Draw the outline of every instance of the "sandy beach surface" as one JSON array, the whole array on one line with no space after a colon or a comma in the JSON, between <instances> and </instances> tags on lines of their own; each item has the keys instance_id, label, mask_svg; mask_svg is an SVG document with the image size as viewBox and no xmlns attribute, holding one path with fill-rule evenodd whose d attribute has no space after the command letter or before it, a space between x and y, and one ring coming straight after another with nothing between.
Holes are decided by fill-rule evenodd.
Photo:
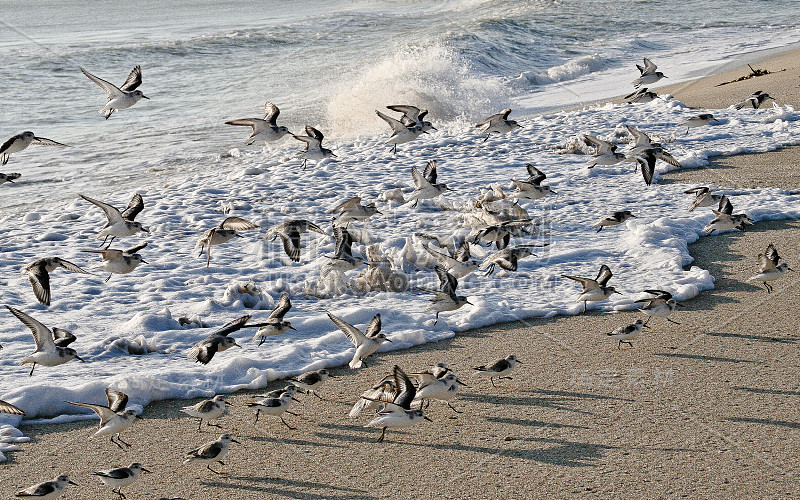
<instances>
[{"instance_id":1,"label":"sandy beach surface","mask_svg":"<svg viewBox=\"0 0 800 500\"><path fill-rule=\"evenodd\" d=\"M289 430L276 418L264 417L253 426L252 392L238 392L227 399L234 405L219 423L238 439L217 475L196 464L182 465L183 453L221 434L212 427L198 434L196 421L177 410L200 400L155 402L145 409L142 420L123 436L133 446L125 452L103 439L87 440L97 421L22 427L32 439L0 466L0 497L7 498L22 487L66 473L80 486L71 486L65 498L110 498L115 496L90 472L140 462L153 472L123 491L130 498L475 498L611 497L662 498L774 498L800 495L800 366L797 362L800 289L796 273L776 282L773 294L746 279L757 273L756 255L772 242L789 264L800 271L800 221L761 221L745 231L702 238L690 247L696 265L709 270L716 279L715 288L687 302L673 317L679 325L655 317L633 347L621 349L603 334L643 316L637 313L601 314L526 320L461 333L450 340L377 356L366 368L355 372L343 367L318 392L325 400L302 394L286 419L297 430ZM403 431L388 431L385 443L375 443L381 430L363 427L370 415L352 421L346 415L359 394L397 365L416 372L438 362L445 362L469 385L453 403L462 414L436 402L425 412L432 420ZM718 87L714 85L749 74L748 67L658 90L692 106L710 108L727 107L758 89L771 93L781 104L800 105L800 51L794 50L750 63L775 73ZM730 187L774 186L786 189L800 189L800 148L787 148L771 153L718 158L705 168L668 173L662 182L705 183ZM513 353L523 362L511 380L501 380L494 389L488 379L472 377L470 368Z\"/></svg>"}]
</instances>

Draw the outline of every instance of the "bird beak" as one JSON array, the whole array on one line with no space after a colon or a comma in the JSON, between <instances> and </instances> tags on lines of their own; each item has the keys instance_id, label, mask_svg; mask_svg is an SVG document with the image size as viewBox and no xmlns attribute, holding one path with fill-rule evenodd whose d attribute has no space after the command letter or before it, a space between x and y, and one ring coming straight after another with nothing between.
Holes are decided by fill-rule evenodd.
<instances>
[{"instance_id":1,"label":"bird beak","mask_svg":"<svg viewBox=\"0 0 800 500\"><path fill-rule=\"evenodd\" d=\"M293 397L290 398L294 401L299 402L300 402L299 400Z\"/></svg>"},{"instance_id":2,"label":"bird beak","mask_svg":"<svg viewBox=\"0 0 800 500\"><path fill-rule=\"evenodd\" d=\"M686 307L681 303L677 303L676 301L675 305L681 307Z\"/></svg>"},{"instance_id":3,"label":"bird beak","mask_svg":"<svg viewBox=\"0 0 800 500\"><path fill-rule=\"evenodd\" d=\"M241 444L241 442L235 439L231 439L231 443L232 442L236 443Z\"/></svg>"},{"instance_id":4,"label":"bird beak","mask_svg":"<svg viewBox=\"0 0 800 500\"><path fill-rule=\"evenodd\" d=\"M243 347L237 343L234 343L233 346L241 348Z\"/></svg>"},{"instance_id":5,"label":"bird beak","mask_svg":"<svg viewBox=\"0 0 800 500\"><path fill-rule=\"evenodd\" d=\"M431 129L434 130L438 131L438 129L432 126L431 125Z\"/></svg>"},{"instance_id":6,"label":"bird beak","mask_svg":"<svg viewBox=\"0 0 800 500\"><path fill-rule=\"evenodd\" d=\"M224 404L228 406L234 406L233 404L227 401L223 401Z\"/></svg>"},{"instance_id":7,"label":"bird beak","mask_svg":"<svg viewBox=\"0 0 800 500\"><path fill-rule=\"evenodd\" d=\"M650 328L649 325L645 324L642 324L643 329L644 328L648 328L648 329Z\"/></svg>"},{"instance_id":8,"label":"bird beak","mask_svg":"<svg viewBox=\"0 0 800 500\"><path fill-rule=\"evenodd\" d=\"M149 264L147 261L143 260L141 262L145 264Z\"/></svg>"},{"instance_id":9,"label":"bird beak","mask_svg":"<svg viewBox=\"0 0 800 500\"><path fill-rule=\"evenodd\" d=\"M471 387L467 384L466 384L459 380L458 380L455 382L461 385L467 387Z\"/></svg>"},{"instance_id":10,"label":"bird beak","mask_svg":"<svg viewBox=\"0 0 800 500\"><path fill-rule=\"evenodd\" d=\"M790 269L787 265L787 270L791 271L795 272L794 271L791 267ZM678 305L680 305L679 303Z\"/></svg>"},{"instance_id":11,"label":"bird beak","mask_svg":"<svg viewBox=\"0 0 800 500\"><path fill-rule=\"evenodd\" d=\"M78 486L78 484L70 480L69 479L68 484L70 484Z\"/></svg>"},{"instance_id":12,"label":"bird beak","mask_svg":"<svg viewBox=\"0 0 800 500\"><path fill-rule=\"evenodd\" d=\"M383 339L388 342L392 342L393 341L387 338Z\"/></svg>"},{"instance_id":13,"label":"bird beak","mask_svg":"<svg viewBox=\"0 0 800 500\"><path fill-rule=\"evenodd\" d=\"M135 415L135 418L138 419L143 419L143 417L139 415Z\"/></svg>"},{"instance_id":14,"label":"bird beak","mask_svg":"<svg viewBox=\"0 0 800 500\"><path fill-rule=\"evenodd\" d=\"M465 303L470 305L474 305L474 304L468 301L465 301Z\"/></svg>"},{"instance_id":15,"label":"bird beak","mask_svg":"<svg viewBox=\"0 0 800 500\"><path fill-rule=\"evenodd\" d=\"M426 134L430 134L428 132L423 130L422 133Z\"/></svg>"},{"instance_id":16,"label":"bird beak","mask_svg":"<svg viewBox=\"0 0 800 500\"><path fill-rule=\"evenodd\" d=\"M338 378L338 376L335 376L331 374L329 374L328 377L331 378Z\"/></svg>"},{"instance_id":17,"label":"bird beak","mask_svg":"<svg viewBox=\"0 0 800 500\"><path fill-rule=\"evenodd\" d=\"M520 364L524 364L522 361L518 360L515 361Z\"/></svg>"},{"instance_id":18,"label":"bird beak","mask_svg":"<svg viewBox=\"0 0 800 500\"><path fill-rule=\"evenodd\" d=\"M81 362L85 362L86 361L82 358L76 355L75 358L81 361Z\"/></svg>"},{"instance_id":19,"label":"bird beak","mask_svg":"<svg viewBox=\"0 0 800 500\"><path fill-rule=\"evenodd\" d=\"M145 227L141 227L142 231L149 233L150 233L150 229Z\"/></svg>"},{"instance_id":20,"label":"bird beak","mask_svg":"<svg viewBox=\"0 0 800 500\"><path fill-rule=\"evenodd\" d=\"M142 466L141 471L146 473L150 473L153 472L149 470L143 467Z\"/></svg>"},{"instance_id":21,"label":"bird beak","mask_svg":"<svg viewBox=\"0 0 800 500\"><path fill-rule=\"evenodd\" d=\"M622 293L615 290L613 293L621 294Z\"/></svg>"},{"instance_id":22,"label":"bird beak","mask_svg":"<svg viewBox=\"0 0 800 500\"><path fill-rule=\"evenodd\" d=\"M432 420L428 417L423 415L423 418L428 421L433 422L433 420Z\"/></svg>"},{"instance_id":23,"label":"bird beak","mask_svg":"<svg viewBox=\"0 0 800 500\"><path fill-rule=\"evenodd\" d=\"M142 95L142 99L143 98L150 100L150 98L146 96Z\"/></svg>"},{"instance_id":24,"label":"bird beak","mask_svg":"<svg viewBox=\"0 0 800 500\"><path fill-rule=\"evenodd\" d=\"M291 326L289 326L289 329L297 331L295 330L297 329Z\"/></svg>"},{"instance_id":25,"label":"bird beak","mask_svg":"<svg viewBox=\"0 0 800 500\"><path fill-rule=\"evenodd\" d=\"M550 193L553 194L559 194L556 192L551 190Z\"/></svg>"}]
</instances>

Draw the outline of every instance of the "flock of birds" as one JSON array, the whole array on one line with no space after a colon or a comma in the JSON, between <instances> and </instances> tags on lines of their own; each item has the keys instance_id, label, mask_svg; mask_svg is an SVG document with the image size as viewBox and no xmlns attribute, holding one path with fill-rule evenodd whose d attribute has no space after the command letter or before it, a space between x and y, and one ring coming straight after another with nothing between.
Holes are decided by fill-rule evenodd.
<instances>
[{"instance_id":1,"label":"flock of birds","mask_svg":"<svg viewBox=\"0 0 800 500\"><path fill-rule=\"evenodd\" d=\"M435 324L441 312L455 311L471 302L456 293L459 279L478 269L491 275L497 266L507 271L516 271L519 260L532 255L536 244L510 245L511 239L530 232L534 222L519 205L519 200L537 200L556 192L542 183L548 176L532 165L527 165L527 180L514 180L515 191L506 194L497 188L483 193L473 203L482 213L481 222L463 242L421 234L427 254L438 263L433 267L440 283L437 289L419 288L433 295L427 310L435 312ZM381 428L380 443L389 429L408 427L428 419L422 407L434 400L445 402L453 411L459 412L451 403L464 383L448 368L443 364L409 375L398 366L361 395L348 416L358 418L365 409L377 411L366 426ZM82 199L102 210L108 221L95 237L104 239L99 250L86 250L103 258L98 268L109 273L106 282L115 274L128 274L145 261L139 252L146 248L147 242L125 249L110 248L115 240L150 231L134 218L145 209L143 197L136 193L124 210L81 194ZM353 243L363 243L359 230L352 225L380 213L373 202L364 206L360 197L354 197L327 211L332 215L332 230L336 243L334 253L322 267L321 274L337 276L366 264L372 269L380 268L382 257L371 247L367 249L367 261L353 254ZM292 305L288 294L282 294L266 321L251 323L251 315L244 315L218 328L191 348L187 357L202 364L210 363L216 354L239 345L231 334L244 329L257 328L252 339L262 344L269 337L283 334L294 327L284 319ZM651 185L657 160L680 167L680 163L660 143L630 125L631 146L625 153L616 144L592 135L581 136L582 142L595 149L587 168L629 161L637 163L647 185ZM37 365L53 367L75 359L83 361L70 345L77 337L64 329L48 327L17 308L5 307L32 332L37 349L20 363L31 365L30 376ZM245 143L273 142L288 134L307 145L298 157L305 163L336 156L322 145L323 133L306 125L306 136L294 135L286 127L277 125L280 109L268 101L264 118L245 118L228 121L229 125L250 127L252 131ZM325 368L288 379L286 387L257 397L248 407L255 410L255 423L263 415L279 418L286 427L293 428L283 419L298 392L313 394L332 375ZM66 403L93 410L101 420L94 437L107 437L122 450L132 446L120 437L141 417L127 407L128 395L110 388L106 389L107 405L70 401ZM408 104L386 107L402 115L398 120L377 110L376 114L392 128L388 143L392 150L436 129L427 119L427 111ZM381 316L377 313L363 331L328 311L329 318L355 346L350 369L366 367L366 359L391 339L381 332ZM685 192L696 195L688 210L713 206L715 217L703 230L707 233L732 229L744 230L752 221L744 214L734 214L730 199L703 186ZM648 297L636 301L647 318L615 330L607 335L618 341L617 348L639 336L653 316L677 323L669 317L679 305L667 290L647 289ZM143 73L137 65L120 88L81 69L90 80L106 91L107 103L99 112L107 119L116 111L127 109L146 97L139 89ZM37 301L48 306L51 300L50 273L58 269L85 274L91 274L75 264L58 257L44 257L24 267ZM230 216L202 234L195 248L210 266L212 248L260 226L240 217ZM286 254L293 263L300 260L302 234L309 231L329 236L318 224L297 218L269 228L265 238L281 241ZM417 203L439 197L450 188L438 181L435 159L430 161L423 172L412 166L413 191L404 201ZM563 274L583 287L576 301L584 303L602 301L619 292L607 284L613 275L608 265L602 265L595 279ZM185 463L198 462L217 474L210 464L221 463L236 439L228 433L187 453ZM769 293L772 282L791 270L771 244L758 257L760 272L750 280L762 282ZM122 499L122 488L136 482L142 472L150 472L137 462L128 466L94 473ZM180 410L198 420L198 432L223 415L229 404L219 395ZM667 77L646 57L634 85L637 91L625 98L630 102L646 102L658 97L644 87ZM7 140L0 148L2 164L31 145L66 146L25 131ZM56 498L73 482L66 475L19 491L17 497ZM486 136L509 133L522 125L508 118L512 109L506 109L476 124ZM512 354L491 364L474 367L475 373L489 376L493 387L496 379L507 379L520 361ZM594 226L600 230L622 224L635 215L629 210L605 214ZM771 96L758 91L735 106L757 108ZM473 260L470 245L496 246L496 250L480 262ZM701 114L678 124L690 128L713 123L713 115ZM0 412L24 415L24 410L0 400ZM0 184L15 181L20 173L0 174Z\"/></svg>"}]
</instances>

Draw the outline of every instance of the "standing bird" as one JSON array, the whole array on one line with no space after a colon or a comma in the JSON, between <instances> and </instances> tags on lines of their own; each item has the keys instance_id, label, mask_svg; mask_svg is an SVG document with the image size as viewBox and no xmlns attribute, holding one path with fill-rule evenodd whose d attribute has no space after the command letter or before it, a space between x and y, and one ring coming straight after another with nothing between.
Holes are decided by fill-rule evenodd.
<instances>
[{"instance_id":1,"label":"standing bird","mask_svg":"<svg viewBox=\"0 0 800 500\"><path fill-rule=\"evenodd\" d=\"M20 173L10 173L8 174L0 173L0 185L1 185L7 182L10 183L14 183L13 181L21 177L23 175Z\"/></svg>"},{"instance_id":2,"label":"standing bird","mask_svg":"<svg viewBox=\"0 0 800 500\"><path fill-rule=\"evenodd\" d=\"M217 440L205 444L187 453L185 456L184 465L195 461L207 464L207 469L216 474L221 474L210 467L210 465L215 462L225 465L222 459L228 454L230 443L241 443L229 434L223 434Z\"/></svg>"},{"instance_id":3,"label":"standing bird","mask_svg":"<svg viewBox=\"0 0 800 500\"><path fill-rule=\"evenodd\" d=\"M780 257L773 244L770 243L763 254L758 254L759 269L760 273L748 279L748 281L762 281L768 293L772 293L773 287L767 282L779 279L789 271L793 271L786 262L778 264Z\"/></svg>"},{"instance_id":4,"label":"standing bird","mask_svg":"<svg viewBox=\"0 0 800 500\"><path fill-rule=\"evenodd\" d=\"M355 345L355 351L352 359L349 364L351 369L355 369L366 367L364 360L369 356L375 353L384 342L392 342L384 334L380 333L381 327L381 318L380 314L376 314L370 322L363 333L357 328L352 325L328 312L328 315L331 320L345 335Z\"/></svg>"},{"instance_id":5,"label":"standing bird","mask_svg":"<svg viewBox=\"0 0 800 500\"><path fill-rule=\"evenodd\" d=\"M683 126L687 127L687 136L690 128L704 126L709 124L713 122L720 123L712 114L704 113L697 115L693 116L682 122L677 125L679 126Z\"/></svg>"},{"instance_id":6,"label":"standing bird","mask_svg":"<svg viewBox=\"0 0 800 500\"><path fill-rule=\"evenodd\" d=\"M111 236L110 245L116 237L121 237L130 236L140 232L144 232L149 233L149 229L145 228L138 222L134 221L135 217L144 209L144 205L142 197L138 193L133 196L126 209L122 212L110 205L100 201L93 199L81 194L81 198L97 206L103 210L106 216L108 221L96 238L97 239L104 237L101 246L105 245L107 238Z\"/></svg>"},{"instance_id":7,"label":"standing bird","mask_svg":"<svg viewBox=\"0 0 800 500\"><path fill-rule=\"evenodd\" d=\"M80 68L83 74L105 91L107 95L107 103L98 113L103 114L106 120L116 111L129 108L143 98L150 100L140 91L136 89L142 84L142 73L141 68L138 64L131 72L121 87L117 87L111 83L95 76L89 73L84 69Z\"/></svg>"},{"instance_id":8,"label":"standing bird","mask_svg":"<svg viewBox=\"0 0 800 500\"><path fill-rule=\"evenodd\" d=\"M108 406L97 404L82 403L67 401L66 402L73 405L89 408L97 414L100 419L100 424L98 429L91 437L111 436L109 440L120 448L124 450L124 446L130 447L130 444L121 439L121 433L130 428L140 416L136 414L134 410L129 409L125 410L128 400L128 396L122 392L107 388L105 392L108 402Z\"/></svg>"},{"instance_id":9,"label":"standing bird","mask_svg":"<svg viewBox=\"0 0 800 500\"><path fill-rule=\"evenodd\" d=\"M714 231L720 231L732 229L738 229L745 232L745 224L753 224L753 221L745 214L733 214L733 206L727 196L723 195L719 203L718 209L713 211L716 217L701 230L705 233L710 234Z\"/></svg>"},{"instance_id":10,"label":"standing bird","mask_svg":"<svg viewBox=\"0 0 800 500\"><path fill-rule=\"evenodd\" d=\"M334 378L326 368L318 370L307 372L297 377L291 377L286 380L288 380L301 389L316 396L320 399L324 399L314 391L318 388L329 378Z\"/></svg>"},{"instance_id":11,"label":"standing bird","mask_svg":"<svg viewBox=\"0 0 800 500\"><path fill-rule=\"evenodd\" d=\"M763 92L759 90L753 93L744 100L736 104L735 107L738 110L749 105L754 109L758 109L767 99L775 100L767 93Z\"/></svg>"},{"instance_id":12,"label":"standing bird","mask_svg":"<svg viewBox=\"0 0 800 500\"><path fill-rule=\"evenodd\" d=\"M12 137L3 143L0 147L0 158L3 166L9 161L11 154L19 152L25 149L30 145L35 145L56 146L67 147L67 145L45 138L40 137L36 137L34 133L30 131L26 131Z\"/></svg>"},{"instance_id":13,"label":"standing bird","mask_svg":"<svg viewBox=\"0 0 800 500\"><path fill-rule=\"evenodd\" d=\"M248 126L252 128L252 132L245 142L246 145L251 145L258 140L266 142L273 142L278 140L287 134L292 135L286 126L278 126L276 121L280 113L279 107L268 101L265 105L265 116L263 119L257 118L246 118L233 120L224 122L229 125L240 126Z\"/></svg>"},{"instance_id":14,"label":"standing bird","mask_svg":"<svg viewBox=\"0 0 800 500\"><path fill-rule=\"evenodd\" d=\"M237 331L244 327L251 317L251 315L245 315L227 323L193 346L188 355L188 359L193 359L197 362L204 364L208 364L217 352L221 352L233 347L241 347L229 334Z\"/></svg>"},{"instance_id":15,"label":"standing bird","mask_svg":"<svg viewBox=\"0 0 800 500\"><path fill-rule=\"evenodd\" d=\"M676 308L679 304L672 298L672 294L662 290L653 289L643 291L654 296L638 300L634 303L641 303L645 304L638 310L648 315L648 320L644 323L644 327L648 324L651 317L655 316L667 319L670 323L681 324L668 317Z\"/></svg>"},{"instance_id":16,"label":"standing bird","mask_svg":"<svg viewBox=\"0 0 800 500\"><path fill-rule=\"evenodd\" d=\"M19 362L23 365L31 363L32 367L29 376L32 376L35 366L38 364L51 367L63 364L74 359L84 362L74 349L67 347L60 347L55 344L54 335L50 329L30 316L12 307L7 305L7 309L13 314L26 326L31 330L36 346L36 350L31 354Z\"/></svg>"},{"instance_id":17,"label":"standing bird","mask_svg":"<svg viewBox=\"0 0 800 500\"><path fill-rule=\"evenodd\" d=\"M424 415L423 410L419 409L411 410L411 404L417 394L417 390L409 377L395 364L393 371L394 386L396 390L392 401L383 401L383 408L377 412L377 417L365 425L365 427L382 427L382 433L377 442L383 442L387 428L402 428L411 426L423 419L430 421L432 420Z\"/></svg>"},{"instance_id":18,"label":"standing bird","mask_svg":"<svg viewBox=\"0 0 800 500\"><path fill-rule=\"evenodd\" d=\"M618 349L621 349L621 344L625 343L632 347L630 340L639 336L643 328L648 326L640 319L638 319L632 324L619 327L612 332L605 334L611 338L618 339Z\"/></svg>"},{"instance_id":19,"label":"standing bird","mask_svg":"<svg viewBox=\"0 0 800 500\"><path fill-rule=\"evenodd\" d=\"M285 391L276 397L267 397L252 403L247 403L248 407L256 408L256 414L254 424L258 422L261 413L271 416L275 416L279 417L283 424L287 426L291 430L296 430L296 428L290 426L283 418L283 413L287 413L294 416L298 415L288 410L292 400L297 401L290 392Z\"/></svg>"},{"instance_id":20,"label":"standing bird","mask_svg":"<svg viewBox=\"0 0 800 500\"><path fill-rule=\"evenodd\" d=\"M476 370L475 375L486 375L490 376L490 381L495 388L496 386L493 379L497 376L498 380L503 379L513 380L512 377L508 376L515 368L517 364L524 364L514 355L510 355L495 362L489 366L483 365L473 368Z\"/></svg>"},{"instance_id":21,"label":"standing bird","mask_svg":"<svg viewBox=\"0 0 800 500\"><path fill-rule=\"evenodd\" d=\"M647 58L643 58L644 65L636 65L640 72L640 77L633 81L632 84L637 90L644 85L651 85L657 82L663 78L668 78L662 72L656 71L657 67L654 63Z\"/></svg>"},{"instance_id":22,"label":"standing bird","mask_svg":"<svg viewBox=\"0 0 800 500\"><path fill-rule=\"evenodd\" d=\"M614 293L621 293L616 291L614 287L606 286L609 280L613 276L610 268L604 264L601 266L596 279L585 278L568 275L562 275L562 277L577 281L581 283L583 288L582 292L575 301L577 302L584 301L584 312L587 312L587 301L601 301L607 299Z\"/></svg>"},{"instance_id":23,"label":"standing bird","mask_svg":"<svg viewBox=\"0 0 800 500\"><path fill-rule=\"evenodd\" d=\"M216 227L205 231L196 244L195 250L201 250L198 256L202 256L204 249L207 254L207 267L210 267L210 256L211 246L222 244L236 237L243 237L236 232L257 228L258 225L247 220L239 217L232 216L225 219Z\"/></svg>"},{"instance_id":24,"label":"standing bird","mask_svg":"<svg viewBox=\"0 0 800 500\"><path fill-rule=\"evenodd\" d=\"M415 106L409 105L392 105L386 107L389 109L403 114L401 121L418 125L424 132L428 132L431 130L438 130L433 126L431 122L423 120L428 113L428 110L422 108L422 110Z\"/></svg>"},{"instance_id":25,"label":"standing bird","mask_svg":"<svg viewBox=\"0 0 800 500\"><path fill-rule=\"evenodd\" d=\"M412 176L415 186L414 191L407 196L407 201L414 201L413 207L417 207L418 201L435 198L441 195L446 191L450 190L445 183L437 183L437 173L436 160L430 160L427 164L425 170L421 173L416 167L412 167Z\"/></svg>"},{"instance_id":26,"label":"standing bird","mask_svg":"<svg viewBox=\"0 0 800 500\"><path fill-rule=\"evenodd\" d=\"M215 395L213 398L202 401L194 405L183 407L180 411L194 417L199 419L197 431L200 432L203 421L205 421L207 426L221 427L220 425L211 423L212 420L215 420L224 414L227 406L232 406L231 403L224 400L222 395Z\"/></svg>"},{"instance_id":27,"label":"standing bird","mask_svg":"<svg viewBox=\"0 0 800 500\"><path fill-rule=\"evenodd\" d=\"M407 143L414 140L424 133L428 134L423 130L422 126L412 121L399 121L376 110L376 114L388 124L392 130L392 134L385 143L394 145L392 150L396 155L396 149L397 145Z\"/></svg>"},{"instance_id":28,"label":"standing bird","mask_svg":"<svg viewBox=\"0 0 800 500\"><path fill-rule=\"evenodd\" d=\"M0 413L3 413L15 415L25 416L25 412L19 408L14 405L1 400L0 401Z\"/></svg>"},{"instance_id":29,"label":"standing bird","mask_svg":"<svg viewBox=\"0 0 800 500\"><path fill-rule=\"evenodd\" d=\"M723 195L717 195L712 193L710 188L702 186L683 191L686 194L695 194L695 198L688 208L688 211L693 211L699 207L718 206L721 199L722 199Z\"/></svg>"},{"instance_id":30,"label":"standing bird","mask_svg":"<svg viewBox=\"0 0 800 500\"><path fill-rule=\"evenodd\" d=\"M512 179L512 181L516 186L516 191L509 193L509 197L520 199L536 200L544 197L550 194L558 194L551 190L550 186L542 186L541 183L547 176L531 164L527 164L526 167L529 176L526 181L519 181Z\"/></svg>"},{"instance_id":31,"label":"standing bird","mask_svg":"<svg viewBox=\"0 0 800 500\"><path fill-rule=\"evenodd\" d=\"M623 223L630 218L636 218L629 209L624 211L616 211L608 214L599 219L592 227L600 227L596 232L600 232L604 227L618 225Z\"/></svg>"},{"instance_id":32,"label":"standing bird","mask_svg":"<svg viewBox=\"0 0 800 500\"><path fill-rule=\"evenodd\" d=\"M273 310L264 322L247 325L249 327L259 327L252 340L260 339L259 345L263 344L268 336L274 336L283 334L290 329L295 330L292 326L290 322L282 320L284 316L292 307L288 293L283 293L280 297L278 302Z\"/></svg>"},{"instance_id":33,"label":"standing bird","mask_svg":"<svg viewBox=\"0 0 800 500\"><path fill-rule=\"evenodd\" d=\"M104 282L108 282L113 274L126 274L131 272L142 263L148 264L138 252L147 246L147 242L145 242L126 250L113 249L109 248L102 250L84 250L84 252L101 254L103 261L95 267L110 273Z\"/></svg>"},{"instance_id":34,"label":"standing bird","mask_svg":"<svg viewBox=\"0 0 800 500\"><path fill-rule=\"evenodd\" d=\"M436 314L433 326L437 324L440 312L453 311L459 309L466 304L473 305L466 296L459 296L455 293L458 285L458 281L453 275L449 273L442 267L437 265L434 268L439 279L439 290L435 290L419 287L420 290L436 295L430 299L431 304L423 312L434 310Z\"/></svg>"},{"instance_id":35,"label":"standing bird","mask_svg":"<svg viewBox=\"0 0 800 500\"><path fill-rule=\"evenodd\" d=\"M475 125L475 127L487 127L481 131L481 135L486 134L485 143L492 133L499 134L503 134L511 131L516 128L520 128L523 127L513 120L507 120L511 110L510 108L506 108L499 113L490 116Z\"/></svg>"},{"instance_id":36,"label":"standing bird","mask_svg":"<svg viewBox=\"0 0 800 500\"><path fill-rule=\"evenodd\" d=\"M26 266L23 270L23 274L26 274L32 286L34 294L39 302L45 305L50 305L51 296L50 281L49 273L59 268L63 268L74 273L91 274L74 264L58 257L39 258Z\"/></svg>"},{"instance_id":37,"label":"standing bird","mask_svg":"<svg viewBox=\"0 0 800 500\"><path fill-rule=\"evenodd\" d=\"M121 491L122 486L128 486L138 480L140 473L148 473L152 472L143 467L140 463L136 462L131 464L127 467L123 467L94 472L92 473L98 476L104 484L112 487L112 493L116 493L121 500L127 498Z\"/></svg>"},{"instance_id":38,"label":"standing bird","mask_svg":"<svg viewBox=\"0 0 800 500\"><path fill-rule=\"evenodd\" d=\"M323 159L337 156L329 149L325 148L321 145L324 135L318 130L306 124L305 130L307 135L305 136L292 135L296 139L306 143L305 151L297 157L303 159L302 169L305 170L306 166L308 160L323 160Z\"/></svg>"},{"instance_id":39,"label":"standing bird","mask_svg":"<svg viewBox=\"0 0 800 500\"><path fill-rule=\"evenodd\" d=\"M301 234L309 230L323 235L328 236L317 224L304 219L294 219L276 225L267 230L265 237L273 240L278 237L282 240L284 251L291 260L298 263L300 259L301 241Z\"/></svg>"},{"instance_id":40,"label":"standing bird","mask_svg":"<svg viewBox=\"0 0 800 500\"><path fill-rule=\"evenodd\" d=\"M77 485L77 484L70 480L68 475L61 475L50 481L45 482L33 485L23 490L18 491L15 496L25 498L33 498L43 500L49 500L57 498L63 494L68 484Z\"/></svg>"}]
</instances>

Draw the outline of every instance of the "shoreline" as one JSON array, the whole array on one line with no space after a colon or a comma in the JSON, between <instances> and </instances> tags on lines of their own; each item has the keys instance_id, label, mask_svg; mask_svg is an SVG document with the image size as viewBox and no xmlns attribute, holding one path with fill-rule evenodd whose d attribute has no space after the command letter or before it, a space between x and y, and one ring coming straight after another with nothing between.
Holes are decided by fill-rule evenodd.
<instances>
[{"instance_id":1,"label":"shoreline","mask_svg":"<svg viewBox=\"0 0 800 500\"><path fill-rule=\"evenodd\" d=\"M268 420L254 428L250 412L241 408L256 391L239 391L227 397L235 406L220 423L245 444L233 448L220 477L199 467L179 465L183 453L220 433L194 434L194 419L179 416L178 409L200 399L155 401L145 408L144 417L124 438L135 446L125 454L103 440L88 441L97 451L80 458L97 421L21 426L31 439L1 465L0 494L61 474L65 460L79 486L66 491L92 499L108 493L88 472L138 461L154 471L125 492L134 496L153 495L252 497L255 491L304 498L406 498L434 490L446 498L555 494L666 496L762 496L768 482L770 495L798 494L796 455L800 429L798 367L792 364L799 340L790 311L800 305L796 279L777 281L775 293L768 296L759 285L745 282L755 268L755 255L772 241L792 265L800 266L792 252L800 235L800 224L795 220L758 222L751 230L701 238L690 246L695 262L718 278L713 291L700 293L675 315L678 326L654 318L655 332L647 332L628 350L619 351L602 334L639 316L629 312L535 318L457 333L454 338L378 355L369 368L354 373L342 367L331 370L339 378L319 390L326 402L305 395L294 409L303 416L286 418L299 430L289 432L280 422ZM452 404L466 413L457 415L444 405L433 405L429 413L435 422L389 433L383 447L372 444L380 433L361 427L366 420L349 421L344 401L350 401L395 364L414 370L445 360L470 386ZM712 158L708 167L665 173L663 182L712 183L736 188L773 182L783 189L800 189L800 146L773 152ZM705 102L744 92L752 84L769 92L769 82L797 102L798 73L781 72L721 87L712 86L735 70L679 85L674 97ZM466 367L483 364L513 352L524 362L514 378L493 389L488 381L469 377ZM385 485L376 489L371 474L378 472ZM419 461L445 465L419 468ZM159 491L157 484L170 485L169 491ZM776 61L792 58L781 52ZM398 457L408 457L407 463L397 464Z\"/></svg>"}]
</instances>

